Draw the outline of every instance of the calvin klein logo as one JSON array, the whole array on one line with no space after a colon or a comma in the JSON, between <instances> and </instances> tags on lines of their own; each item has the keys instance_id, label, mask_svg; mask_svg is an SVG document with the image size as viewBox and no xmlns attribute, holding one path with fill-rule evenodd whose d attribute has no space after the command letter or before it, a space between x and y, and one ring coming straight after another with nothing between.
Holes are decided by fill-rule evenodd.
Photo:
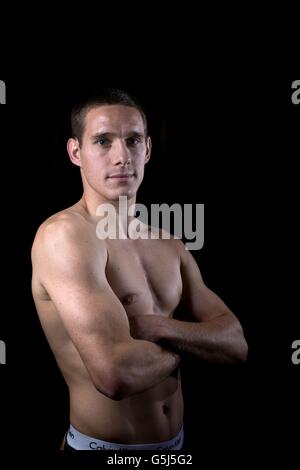
<instances>
[{"instance_id":1,"label":"calvin klein logo","mask_svg":"<svg viewBox=\"0 0 300 470\"><path fill-rule=\"evenodd\" d=\"M6 345L4 341L0 340L0 364L6 364Z\"/></svg>"},{"instance_id":2,"label":"calvin klein logo","mask_svg":"<svg viewBox=\"0 0 300 470\"><path fill-rule=\"evenodd\" d=\"M4 81L0 80L0 104L6 104L6 86Z\"/></svg>"}]
</instances>

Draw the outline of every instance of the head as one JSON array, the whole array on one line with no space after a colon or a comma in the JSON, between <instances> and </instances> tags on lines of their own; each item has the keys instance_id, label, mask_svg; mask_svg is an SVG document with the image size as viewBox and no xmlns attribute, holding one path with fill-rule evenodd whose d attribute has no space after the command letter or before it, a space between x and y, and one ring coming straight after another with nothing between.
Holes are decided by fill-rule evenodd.
<instances>
[{"instance_id":1,"label":"head","mask_svg":"<svg viewBox=\"0 0 300 470\"><path fill-rule=\"evenodd\" d=\"M147 123L145 115L140 106L128 95L120 90L108 89L94 97L81 102L73 108L71 117L72 135L67 144L68 151L71 161L80 168L85 194L98 197L99 201L117 201L120 196L134 197L143 179L145 164L149 161L151 152L151 140L147 133Z\"/></svg>"}]
</instances>

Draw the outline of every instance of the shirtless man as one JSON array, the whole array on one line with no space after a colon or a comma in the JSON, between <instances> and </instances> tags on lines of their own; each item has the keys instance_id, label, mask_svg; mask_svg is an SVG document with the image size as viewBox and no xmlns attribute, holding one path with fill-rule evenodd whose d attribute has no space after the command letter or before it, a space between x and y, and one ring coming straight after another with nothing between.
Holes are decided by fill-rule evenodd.
<instances>
[{"instance_id":1,"label":"shirtless man","mask_svg":"<svg viewBox=\"0 0 300 470\"><path fill-rule=\"evenodd\" d=\"M69 389L70 399L70 424L64 450L141 449L180 449L183 441L183 404L179 369L181 352L192 354L205 362L237 363L246 360L247 346L240 323L224 302L204 284L196 262L179 239L99 239L95 232L100 218L95 211L101 203L110 203L119 211L119 196L126 196L129 206L135 203L137 191L143 179L145 164L150 160L151 144L144 112L128 95L118 90L108 90L104 95L83 103L72 111L72 136L66 144L71 161L80 168L84 192L79 202L47 219L38 229L32 249L33 276L32 291L42 327ZM192 321L177 320L172 316L182 298ZM129 222L123 217L118 228L124 231Z\"/></svg>"}]
</instances>

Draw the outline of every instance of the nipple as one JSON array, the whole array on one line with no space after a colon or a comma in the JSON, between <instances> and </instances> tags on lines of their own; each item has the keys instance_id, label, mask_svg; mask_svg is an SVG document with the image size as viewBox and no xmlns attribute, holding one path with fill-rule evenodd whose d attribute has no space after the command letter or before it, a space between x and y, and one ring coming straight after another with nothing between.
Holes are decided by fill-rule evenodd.
<instances>
[{"instance_id":1,"label":"nipple","mask_svg":"<svg viewBox=\"0 0 300 470\"><path fill-rule=\"evenodd\" d=\"M122 303L125 305L129 305L135 303L137 300L137 294L129 294L127 295L123 298Z\"/></svg>"}]
</instances>

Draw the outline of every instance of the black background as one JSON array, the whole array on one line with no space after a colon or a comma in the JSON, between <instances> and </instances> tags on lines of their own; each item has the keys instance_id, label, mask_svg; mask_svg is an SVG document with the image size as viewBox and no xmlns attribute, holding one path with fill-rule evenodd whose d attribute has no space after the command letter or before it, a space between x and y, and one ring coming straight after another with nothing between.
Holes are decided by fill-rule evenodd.
<instances>
[{"instance_id":1,"label":"black background","mask_svg":"<svg viewBox=\"0 0 300 470\"><path fill-rule=\"evenodd\" d=\"M283 450L286 438L292 450L299 417L299 367L291 364L291 342L299 337L299 313L294 302L297 290L296 277L288 265L297 265L295 237L297 216L296 194L297 184L296 164L298 153L300 107L291 103L291 80L241 74L233 71L229 74L204 75L191 70L179 76L176 69L146 73L102 73L99 65L91 73L79 74L24 73L18 76L0 75L7 85L7 104L0 107L2 175L2 277L3 301L0 323L0 338L7 343L7 365L0 367L1 393L0 450L43 450L47 454L56 451L68 424L68 401L66 388L48 346L38 321L30 291L30 248L37 228L45 218L75 202L82 195L79 172L68 160L65 146L69 131L69 112L72 101L87 89L100 85L118 86L134 94L145 107L153 140L153 160L146 166L145 179L138 195L138 203L205 203L205 240L203 250L193 252L207 285L220 295L242 322L250 348L249 360L245 367L229 368L204 366L190 360L183 364L183 380L186 408L185 421L188 445L196 453L211 448L229 461L235 456L237 448L243 451L244 459L255 459L261 451L268 462Z\"/></svg>"}]
</instances>

